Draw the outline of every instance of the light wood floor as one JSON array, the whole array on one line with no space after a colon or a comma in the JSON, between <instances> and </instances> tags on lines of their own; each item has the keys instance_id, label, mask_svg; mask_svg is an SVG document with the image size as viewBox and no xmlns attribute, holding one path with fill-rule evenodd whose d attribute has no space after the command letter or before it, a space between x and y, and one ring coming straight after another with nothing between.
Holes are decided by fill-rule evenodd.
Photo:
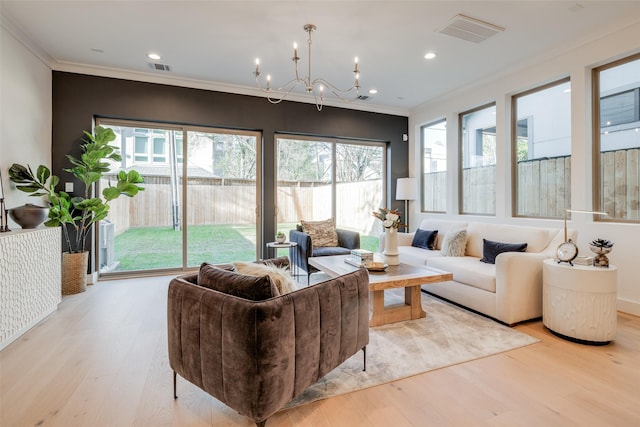
<instances>
[{"instance_id":1,"label":"light wood floor","mask_svg":"<svg viewBox=\"0 0 640 427\"><path fill-rule=\"evenodd\" d=\"M172 399L172 378L166 351L166 290L169 279L165 277L100 282L81 294L65 297L58 310L0 353L1 406L0 423L3 427L20 426L252 426L251 422L185 381L178 379L178 400ZM640 318L619 314L617 339L609 346L593 347L572 343L553 336L538 322L517 326L518 330L539 338L541 342L527 347L434 371L407 379L333 398L278 413L269 420L267 427L290 426L576 426L640 426Z\"/></svg>"}]
</instances>

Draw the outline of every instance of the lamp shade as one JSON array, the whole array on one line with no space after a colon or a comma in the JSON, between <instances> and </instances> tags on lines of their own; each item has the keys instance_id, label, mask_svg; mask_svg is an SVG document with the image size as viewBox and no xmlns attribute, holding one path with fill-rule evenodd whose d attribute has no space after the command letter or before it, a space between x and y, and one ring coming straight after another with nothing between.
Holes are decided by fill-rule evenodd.
<instances>
[{"instance_id":1,"label":"lamp shade","mask_svg":"<svg viewBox=\"0 0 640 427\"><path fill-rule=\"evenodd\" d=\"M397 178L396 196L396 200L416 200L418 195L417 182L416 178Z\"/></svg>"}]
</instances>

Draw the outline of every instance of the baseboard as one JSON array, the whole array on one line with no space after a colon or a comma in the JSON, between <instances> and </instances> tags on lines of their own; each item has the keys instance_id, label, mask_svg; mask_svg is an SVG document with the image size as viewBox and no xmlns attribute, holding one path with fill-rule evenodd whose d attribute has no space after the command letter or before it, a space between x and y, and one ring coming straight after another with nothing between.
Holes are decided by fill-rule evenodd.
<instances>
[{"instance_id":1,"label":"baseboard","mask_svg":"<svg viewBox=\"0 0 640 427\"><path fill-rule=\"evenodd\" d=\"M617 309L618 311L637 316L640 316L640 304L639 302L622 299L618 298L617 301Z\"/></svg>"},{"instance_id":2,"label":"baseboard","mask_svg":"<svg viewBox=\"0 0 640 427\"><path fill-rule=\"evenodd\" d=\"M96 272L94 272L87 275L87 284L91 285L97 283L98 279L98 273Z\"/></svg>"}]
</instances>

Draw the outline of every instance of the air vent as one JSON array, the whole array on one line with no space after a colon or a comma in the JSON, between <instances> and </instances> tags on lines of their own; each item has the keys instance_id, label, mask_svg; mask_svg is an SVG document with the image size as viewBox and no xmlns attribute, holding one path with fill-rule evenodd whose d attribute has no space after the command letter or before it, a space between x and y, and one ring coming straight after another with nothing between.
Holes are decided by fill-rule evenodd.
<instances>
[{"instance_id":1,"label":"air vent","mask_svg":"<svg viewBox=\"0 0 640 427\"><path fill-rule=\"evenodd\" d=\"M169 72L171 71L171 67L169 65L157 63L149 63L149 66L153 69L157 71L164 71Z\"/></svg>"},{"instance_id":2,"label":"air vent","mask_svg":"<svg viewBox=\"0 0 640 427\"><path fill-rule=\"evenodd\" d=\"M365 101L369 99L370 97L366 95L360 95L356 98L359 100L361 100Z\"/></svg>"},{"instance_id":3,"label":"air vent","mask_svg":"<svg viewBox=\"0 0 640 427\"><path fill-rule=\"evenodd\" d=\"M464 40L476 43L480 43L488 38L506 30L506 29L483 21L460 14L458 14L443 28L437 32Z\"/></svg>"}]
</instances>

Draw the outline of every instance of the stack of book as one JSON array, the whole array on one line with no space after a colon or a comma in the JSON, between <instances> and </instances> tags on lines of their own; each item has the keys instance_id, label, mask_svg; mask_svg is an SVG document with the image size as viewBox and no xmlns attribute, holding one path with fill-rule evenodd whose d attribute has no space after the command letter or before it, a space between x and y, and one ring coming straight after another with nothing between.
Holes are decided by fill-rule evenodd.
<instances>
[{"instance_id":1,"label":"stack of book","mask_svg":"<svg viewBox=\"0 0 640 427\"><path fill-rule=\"evenodd\" d=\"M594 257L592 256L582 256L578 255L573 261L573 264L580 265L590 266L593 265Z\"/></svg>"},{"instance_id":2,"label":"stack of book","mask_svg":"<svg viewBox=\"0 0 640 427\"><path fill-rule=\"evenodd\" d=\"M352 249L350 255L344 261L348 263L357 267L367 267L370 262L373 262L373 252L367 250L361 249Z\"/></svg>"}]
</instances>

